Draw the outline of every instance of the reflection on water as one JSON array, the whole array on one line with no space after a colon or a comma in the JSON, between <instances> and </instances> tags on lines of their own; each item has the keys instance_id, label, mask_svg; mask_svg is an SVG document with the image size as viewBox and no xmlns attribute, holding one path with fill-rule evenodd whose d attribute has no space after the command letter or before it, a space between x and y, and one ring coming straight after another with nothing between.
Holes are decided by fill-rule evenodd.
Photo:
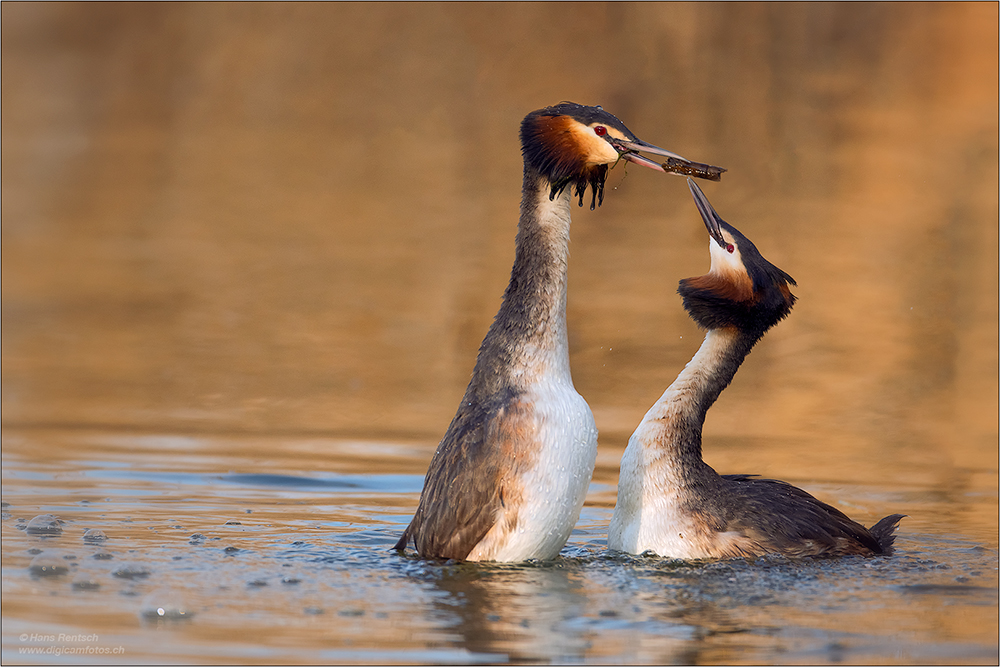
<instances>
[{"instance_id":1,"label":"reflection on water","mask_svg":"<svg viewBox=\"0 0 1000 667\"><path fill-rule=\"evenodd\" d=\"M547 661L560 662L587 653L588 643L580 634L563 632L561 628L566 622L587 615L587 596L576 568L559 563L548 565L497 565L484 568L466 565L443 568L433 581L435 587L446 594L435 602L435 607L450 619L450 630L461 637L460 645L475 654L497 654L512 662L534 663Z\"/></svg>"},{"instance_id":2,"label":"reflection on water","mask_svg":"<svg viewBox=\"0 0 1000 667\"><path fill-rule=\"evenodd\" d=\"M127 646L130 659L178 661L440 662L580 660L658 662L990 662L996 655L997 582L997 5L993 4L602 4L564 5L340 4L2 4L2 336L4 660L21 660L19 633L97 630L103 646ZM865 522L902 511L901 556L888 561L686 567L603 555L623 444L641 416L694 352L700 336L674 293L678 279L705 272L707 239L682 179L615 168L601 210L574 209L568 321L574 381L595 412L601 438L598 466L583 517L561 561L543 566L473 568L408 560L386 553L413 510L428 460L455 409L509 274L521 176L516 127L526 112L565 99L605 105L647 141L730 170L706 192L717 209L799 282L797 308L754 351L705 424L705 457L722 473L758 473L794 482ZM26 522L48 512L66 522L56 538L27 534ZM149 568L145 578L113 575L122 564ZM86 528L105 531L107 542L83 542ZM191 609L180 624L155 611Z\"/></svg>"}]
</instances>

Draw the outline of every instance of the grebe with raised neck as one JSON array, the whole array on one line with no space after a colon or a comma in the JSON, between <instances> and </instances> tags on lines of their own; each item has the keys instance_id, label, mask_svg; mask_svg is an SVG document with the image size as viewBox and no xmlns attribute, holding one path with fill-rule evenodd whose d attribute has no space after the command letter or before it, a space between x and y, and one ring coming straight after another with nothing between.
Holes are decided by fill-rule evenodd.
<instances>
[{"instance_id":1,"label":"grebe with raised neck","mask_svg":"<svg viewBox=\"0 0 1000 667\"><path fill-rule=\"evenodd\" d=\"M788 315L796 299L789 288L796 283L788 274L766 260L748 238L720 218L698 186L688 178L688 184L710 237L711 268L707 275L682 280L678 290L688 313L707 333L699 350L642 420L629 441L621 461L617 502L609 527L608 548L637 555L649 551L668 558L697 559L758 556L774 553L790 557L889 554L892 549L895 528L904 515L890 514L868 529L805 491L784 482L747 475L719 475L702 459L702 427L708 410L731 381L743 361L765 332Z\"/></svg>"}]
</instances>

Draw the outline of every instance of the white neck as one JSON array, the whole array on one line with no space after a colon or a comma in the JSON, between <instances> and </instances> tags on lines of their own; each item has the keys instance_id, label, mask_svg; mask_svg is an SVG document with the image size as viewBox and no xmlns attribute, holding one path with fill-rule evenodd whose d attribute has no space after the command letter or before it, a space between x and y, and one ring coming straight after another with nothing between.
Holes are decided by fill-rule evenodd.
<instances>
[{"instance_id":1,"label":"white neck","mask_svg":"<svg viewBox=\"0 0 1000 667\"><path fill-rule=\"evenodd\" d=\"M648 411L629 440L656 452L672 462L664 469L667 474L680 477L701 466L701 430L706 411L732 379L732 375L727 372L720 373L720 369L731 365L734 344L739 335L736 330L709 330L698 351L668 388Z\"/></svg>"}]
</instances>

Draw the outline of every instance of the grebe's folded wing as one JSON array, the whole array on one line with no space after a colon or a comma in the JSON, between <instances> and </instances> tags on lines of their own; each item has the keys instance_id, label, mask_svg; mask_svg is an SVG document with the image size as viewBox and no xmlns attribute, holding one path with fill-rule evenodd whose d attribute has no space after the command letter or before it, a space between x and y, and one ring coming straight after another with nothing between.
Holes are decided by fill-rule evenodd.
<instances>
[{"instance_id":1,"label":"grebe's folded wing","mask_svg":"<svg viewBox=\"0 0 1000 667\"><path fill-rule=\"evenodd\" d=\"M516 394L509 394L496 400L481 402L464 400L436 452L429 467L420 504L411 523L395 548L403 549L411 538L420 555L464 560L494 526L506 500L516 493L515 478L524 453L536 450L522 441L534 434L531 406Z\"/></svg>"},{"instance_id":2,"label":"grebe's folded wing","mask_svg":"<svg viewBox=\"0 0 1000 667\"><path fill-rule=\"evenodd\" d=\"M851 519L838 509L817 499L806 491L785 482L748 475L724 475L726 495L732 495L731 502L723 503L727 509L723 520L727 531L736 531L767 547L766 551L776 551L792 557L812 555L880 554L884 551L882 545L865 527Z\"/></svg>"}]
</instances>

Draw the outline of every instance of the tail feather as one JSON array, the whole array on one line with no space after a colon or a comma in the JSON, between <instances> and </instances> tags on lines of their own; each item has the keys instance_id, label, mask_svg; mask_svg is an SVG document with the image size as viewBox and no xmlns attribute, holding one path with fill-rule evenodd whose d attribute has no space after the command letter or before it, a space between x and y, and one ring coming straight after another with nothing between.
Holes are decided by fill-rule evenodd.
<instances>
[{"instance_id":1,"label":"tail feather","mask_svg":"<svg viewBox=\"0 0 1000 667\"><path fill-rule=\"evenodd\" d=\"M409 528L407 528L402 534L401 538L397 542L393 548L393 550L400 551L405 551L405 550L410 539Z\"/></svg>"},{"instance_id":2,"label":"tail feather","mask_svg":"<svg viewBox=\"0 0 1000 667\"><path fill-rule=\"evenodd\" d=\"M869 533L875 538L882 550L882 555L888 555L892 553L895 536L894 532L900 520L906 516L901 514L893 514L885 517L869 528Z\"/></svg>"}]
</instances>

